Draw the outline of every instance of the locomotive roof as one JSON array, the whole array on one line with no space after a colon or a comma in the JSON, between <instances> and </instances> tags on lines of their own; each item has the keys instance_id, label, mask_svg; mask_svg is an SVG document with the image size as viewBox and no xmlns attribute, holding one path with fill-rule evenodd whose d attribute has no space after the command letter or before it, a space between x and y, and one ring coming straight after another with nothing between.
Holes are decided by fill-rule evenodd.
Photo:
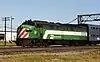
<instances>
[{"instance_id":1,"label":"locomotive roof","mask_svg":"<svg viewBox=\"0 0 100 62\"><path fill-rule=\"evenodd\" d=\"M61 23L58 23L45 21L37 20L33 20L33 22L30 18L30 20L24 20L26 21L21 24L25 24L34 25L37 23L40 24L38 23L42 24L55 25L60 25L67 26L65 25L70 26L87 26L89 24L69 24L63 23L65 24Z\"/></svg>"}]
</instances>

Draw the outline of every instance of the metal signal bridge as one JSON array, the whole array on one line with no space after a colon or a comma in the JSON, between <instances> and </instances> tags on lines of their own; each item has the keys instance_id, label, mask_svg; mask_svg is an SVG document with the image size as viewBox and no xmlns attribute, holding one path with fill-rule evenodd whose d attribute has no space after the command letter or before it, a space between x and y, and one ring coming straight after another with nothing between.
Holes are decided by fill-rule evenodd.
<instances>
[{"instance_id":1,"label":"metal signal bridge","mask_svg":"<svg viewBox=\"0 0 100 62\"><path fill-rule=\"evenodd\" d=\"M100 14L86 14L84 15L78 15L77 18L78 24L82 24L86 22L96 21L100 21Z\"/></svg>"}]
</instances>

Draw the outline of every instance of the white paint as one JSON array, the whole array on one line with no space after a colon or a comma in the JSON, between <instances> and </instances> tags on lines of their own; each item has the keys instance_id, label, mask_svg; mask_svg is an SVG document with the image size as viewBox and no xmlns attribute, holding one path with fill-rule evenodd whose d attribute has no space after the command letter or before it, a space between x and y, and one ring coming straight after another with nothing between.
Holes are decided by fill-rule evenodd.
<instances>
[{"instance_id":1,"label":"white paint","mask_svg":"<svg viewBox=\"0 0 100 62\"><path fill-rule=\"evenodd\" d=\"M26 28L23 28L20 32L18 36L21 36L22 32L26 30Z\"/></svg>"},{"instance_id":2,"label":"white paint","mask_svg":"<svg viewBox=\"0 0 100 62\"><path fill-rule=\"evenodd\" d=\"M80 32L68 31L63 31L51 30L46 30L45 35L44 33L43 39L46 39L49 34L56 35L69 35L82 36L87 36L87 33L85 32Z\"/></svg>"},{"instance_id":3,"label":"white paint","mask_svg":"<svg viewBox=\"0 0 100 62\"><path fill-rule=\"evenodd\" d=\"M50 35L50 39L54 39L54 35Z\"/></svg>"},{"instance_id":4,"label":"white paint","mask_svg":"<svg viewBox=\"0 0 100 62\"><path fill-rule=\"evenodd\" d=\"M24 32L23 35L22 34L20 38L28 38L29 34L27 34L27 32ZM26 35L25 37L23 36ZM26 34L27 34L27 35Z\"/></svg>"},{"instance_id":5,"label":"white paint","mask_svg":"<svg viewBox=\"0 0 100 62\"><path fill-rule=\"evenodd\" d=\"M26 28L23 28L20 32L19 35L18 35L20 38L28 38L29 37L29 33L24 30L30 30ZM23 32L24 32L24 33ZM23 34L22 34L23 33ZM27 34L27 35L26 34ZM26 36L25 35L26 35ZM25 36L25 37L24 37Z\"/></svg>"}]
</instances>

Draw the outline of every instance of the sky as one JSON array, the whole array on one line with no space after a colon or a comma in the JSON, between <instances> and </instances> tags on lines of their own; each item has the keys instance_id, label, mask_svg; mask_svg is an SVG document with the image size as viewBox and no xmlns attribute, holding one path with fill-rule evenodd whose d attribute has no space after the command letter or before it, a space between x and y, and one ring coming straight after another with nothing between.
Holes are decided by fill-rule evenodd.
<instances>
[{"instance_id":1,"label":"sky","mask_svg":"<svg viewBox=\"0 0 100 62\"><path fill-rule=\"evenodd\" d=\"M0 22L0 27L3 27L4 25L4 21L2 21L2 18L5 17L10 17L10 16L14 17L13 24L13 28L16 29L20 24L26 20L31 19L35 20L34 19L46 20L54 22L66 23L70 21L71 21L77 17L77 15L84 14L99 13L100 13L100 7L99 9L100 4L100 0L0 0L0 18L1 24ZM10 21L7 21L7 26L10 27Z\"/></svg>"}]
</instances>

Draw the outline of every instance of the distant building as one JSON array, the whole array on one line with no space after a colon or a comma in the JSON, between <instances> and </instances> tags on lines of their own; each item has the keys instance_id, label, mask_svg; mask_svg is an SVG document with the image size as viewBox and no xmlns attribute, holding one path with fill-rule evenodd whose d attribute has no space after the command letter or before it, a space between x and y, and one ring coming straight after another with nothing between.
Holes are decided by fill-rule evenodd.
<instances>
[{"instance_id":1,"label":"distant building","mask_svg":"<svg viewBox=\"0 0 100 62\"><path fill-rule=\"evenodd\" d=\"M0 40L4 40L4 36L6 36L2 33L1 35L0 33Z\"/></svg>"},{"instance_id":2,"label":"distant building","mask_svg":"<svg viewBox=\"0 0 100 62\"><path fill-rule=\"evenodd\" d=\"M6 34L6 41L10 41L11 39L11 29L7 29L6 32L7 30ZM4 37L5 39L5 32L3 27L2 30L0 28L0 40L5 40ZM12 30L12 40L16 40L17 35L16 30Z\"/></svg>"}]
</instances>

